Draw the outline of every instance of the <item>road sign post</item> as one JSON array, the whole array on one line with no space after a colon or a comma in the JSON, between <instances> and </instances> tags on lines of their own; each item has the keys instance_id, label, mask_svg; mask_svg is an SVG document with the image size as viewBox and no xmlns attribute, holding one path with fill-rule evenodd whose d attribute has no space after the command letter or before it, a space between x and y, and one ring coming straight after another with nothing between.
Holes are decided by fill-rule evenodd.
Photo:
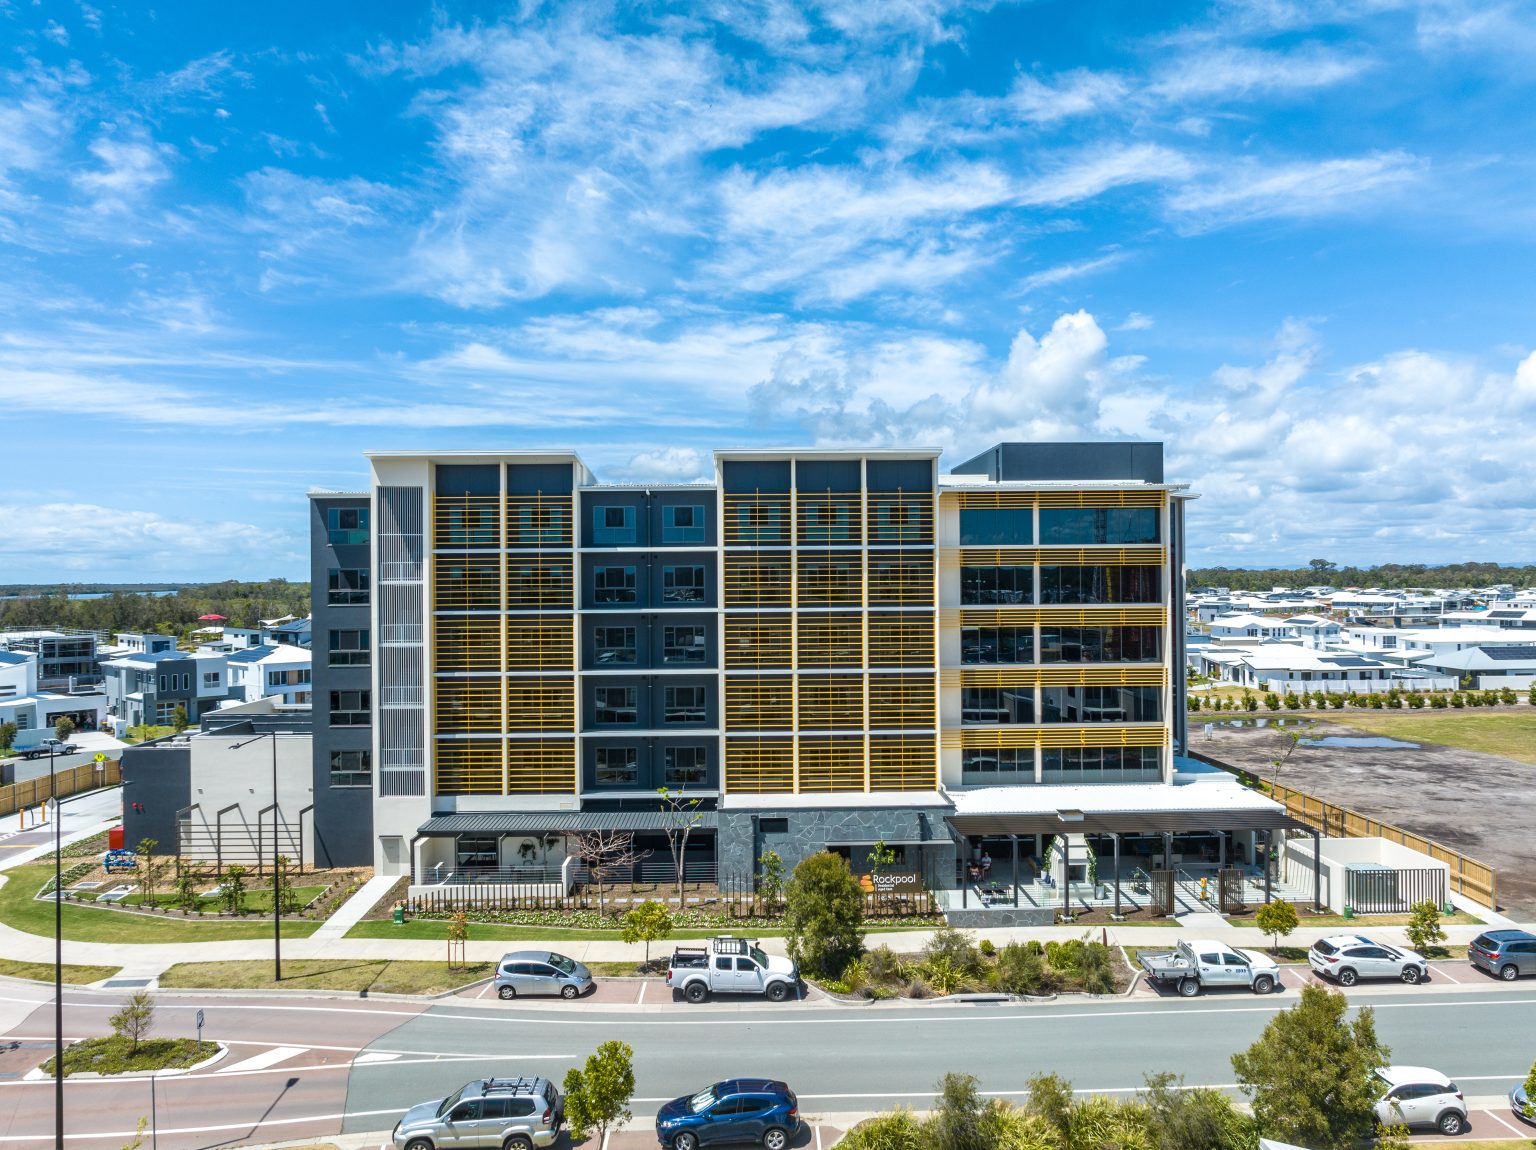
<instances>
[{"instance_id":1,"label":"road sign post","mask_svg":"<svg viewBox=\"0 0 1536 1150\"><path fill-rule=\"evenodd\" d=\"M199 1009L196 1014L195 1022L197 1033L198 1052L201 1053L202 1040L201 1035L205 1018L203 1009Z\"/></svg>"}]
</instances>

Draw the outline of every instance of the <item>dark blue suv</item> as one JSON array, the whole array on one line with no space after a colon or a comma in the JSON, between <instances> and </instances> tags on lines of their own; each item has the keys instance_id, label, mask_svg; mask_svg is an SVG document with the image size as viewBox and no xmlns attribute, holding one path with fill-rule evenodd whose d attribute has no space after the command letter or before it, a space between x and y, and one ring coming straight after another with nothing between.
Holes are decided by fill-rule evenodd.
<instances>
[{"instance_id":1,"label":"dark blue suv","mask_svg":"<svg viewBox=\"0 0 1536 1150\"><path fill-rule=\"evenodd\" d=\"M657 1136L662 1145L673 1150L696 1150L701 1146L726 1143L759 1142L768 1150L784 1150L800 1130L797 1098L784 1082L764 1079L737 1079L719 1082L694 1095L678 1098L661 1107L656 1120Z\"/></svg>"}]
</instances>

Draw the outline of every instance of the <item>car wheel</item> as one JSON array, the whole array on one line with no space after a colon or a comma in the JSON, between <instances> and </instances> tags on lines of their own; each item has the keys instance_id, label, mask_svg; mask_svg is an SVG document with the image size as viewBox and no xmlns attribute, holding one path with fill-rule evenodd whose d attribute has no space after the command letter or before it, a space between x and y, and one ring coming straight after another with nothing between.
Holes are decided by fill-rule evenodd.
<instances>
[{"instance_id":1,"label":"car wheel","mask_svg":"<svg viewBox=\"0 0 1536 1150\"><path fill-rule=\"evenodd\" d=\"M782 1128L769 1128L764 1134L762 1141L765 1150L783 1150L788 1144L788 1135Z\"/></svg>"},{"instance_id":2,"label":"car wheel","mask_svg":"<svg viewBox=\"0 0 1536 1150\"><path fill-rule=\"evenodd\" d=\"M514 988L510 986L503 986L498 989L498 995L501 1000L510 1000L516 998L516 992Z\"/></svg>"},{"instance_id":3,"label":"car wheel","mask_svg":"<svg viewBox=\"0 0 1536 1150\"><path fill-rule=\"evenodd\" d=\"M709 992L707 986L700 982L695 982L688 985L684 993L685 999L689 1002L695 1004L703 1003L708 997Z\"/></svg>"},{"instance_id":4,"label":"car wheel","mask_svg":"<svg viewBox=\"0 0 1536 1150\"><path fill-rule=\"evenodd\" d=\"M672 1140L673 1150L697 1150L698 1142L697 1136L690 1132L682 1132L675 1135Z\"/></svg>"},{"instance_id":5,"label":"car wheel","mask_svg":"<svg viewBox=\"0 0 1536 1150\"><path fill-rule=\"evenodd\" d=\"M1200 986L1198 980L1191 978L1184 978L1178 984L1178 993L1184 997L1193 997L1199 994Z\"/></svg>"},{"instance_id":6,"label":"car wheel","mask_svg":"<svg viewBox=\"0 0 1536 1150\"><path fill-rule=\"evenodd\" d=\"M1273 979L1270 976L1262 975L1255 978L1252 989L1257 994L1269 994L1274 988L1275 984Z\"/></svg>"},{"instance_id":7,"label":"car wheel","mask_svg":"<svg viewBox=\"0 0 1536 1150\"><path fill-rule=\"evenodd\" d=\"M1419 967L1409 965L1404 967L1401 973L1401 979L1404 983L1415 984L1419 982L1423 977L1424 973Z\"/></svg>"},{"instance_id":8,"label":"car wheel","mask_svg":"<svg viewBox=\"0 0 1536 1150\"><path fill-rule=\"evenodd\" d=\"M769 985L766 991L766 997L773 1002L782 1002L787 999L789 993L788 988L785 984L776 982Z\"/></svg>"},{"instance_id":9,"label":"car wheel","mask_svg":"<svg viewBox=\"0 0 1536 1150\"><path fill-rule=\"evenodd\" d=\"M534 1150L534 1145L531 1139L525 1136L517 1135L508 1138L503 1144L502 1150Z\"/></svg>"},{"instance_id":10,"label":"car wheel","mask_svg":"<svg viewBox=\"0 0 1536 1150\"><path fill-rule=\"evenodd\" d=\"M568 983L561 988L561 997L566 1000L572 1000L577 998L579 994L579 987Z\"/></svg>"},{"instance_id":11,"label":"car wheel","mask_svg":"<svg viewBox=\"0 0 1536 1150\"><path fill-rule=\"evenodd\" d=\"M1452 1136L1461 1134L1466 1126L1465 1120L1460 1113L1453 1111L1447 1111L1438 1117L1436 1124L1441 1133Z\"/></svg>"},{"instance_id":12,"label":"car wheel","mask_svg":"<svg viewBox=\"0 0 1536 1150\"><path fill-rule=\"evenodd\" d=\"M1518 967L1514 964L1505 964L1499 970L1499 977L1506 981L1513 981L1517 979L1519 974Z\"/></svg>"},{"instance_id":13,"label":"car wheel","mask_svg":"<svg viewBox=\"0 0 1536 1150\"><path fill-rule=\"evenodd\" d=\"M1358 980L1358 975L1353 969L1345 967L1339 970L1336 977L1339 984L1345 987L1350 987L1356 984Z\"/></svg>"},{"instance_id":14,"label":"car wheel","mask_svg":"<svg viewBox=\"0 0 1536 1150\"><path fill-rule=\"evenodd\" d=\"M434 1150L433 1144L429 1139L423 1138L415 1138L407 1142L405 1150Z\"/></svg>"}]
</instances>

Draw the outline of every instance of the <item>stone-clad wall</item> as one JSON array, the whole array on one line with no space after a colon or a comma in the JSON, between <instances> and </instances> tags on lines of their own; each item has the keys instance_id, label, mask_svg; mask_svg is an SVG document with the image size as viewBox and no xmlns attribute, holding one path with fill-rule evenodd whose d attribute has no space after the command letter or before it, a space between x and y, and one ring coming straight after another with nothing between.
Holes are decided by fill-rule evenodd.
<instances>
[{"instance_id":1,"label":"stone-clad wall","mask_svg":"<svg viewBox=\"0 0 1536 1150\"><path fill-rule=\"evenodd\" d=\"M829 841L836 843L887 841L931 843L922 849L926 862L944 875L954 868L955 848L943 817L946 810L938 808L797 809L723 810L719 812L718 863L720 874L747 876L755 871L755 859L769 849L776 851L784 861L786 875L805 857L823 850ZM786 833L758 833L754 842L754 819L788 819Z\"/></svg>"}]
</instances>

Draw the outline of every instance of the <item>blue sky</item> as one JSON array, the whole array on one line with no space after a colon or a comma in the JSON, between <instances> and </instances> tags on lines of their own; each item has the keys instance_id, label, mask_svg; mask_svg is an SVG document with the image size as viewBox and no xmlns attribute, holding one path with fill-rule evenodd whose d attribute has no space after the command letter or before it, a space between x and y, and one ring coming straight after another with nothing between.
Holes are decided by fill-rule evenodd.
<instances>
[{"instance_id":1,"label":"blue sky","mask_svg":"<svg viewBox=\"0 0 1536 1150\"><path fill-rule=\"evenodd\" d=\"M695 479L716 447L790 443L939 445L951 462L999 438L1162 438L1172 474L1202 493L1189 518L1193 563L1259 564L1536 558L1529 468L1536 439L1536 116L1536 20L1528 3L1238 0L1205 5L915 0L618 5L130 4L0 0L0 445L0 581L306 576L306 489L357 487L365 449L575 447L605 480Z\"/></svg>"}]
</instances>

